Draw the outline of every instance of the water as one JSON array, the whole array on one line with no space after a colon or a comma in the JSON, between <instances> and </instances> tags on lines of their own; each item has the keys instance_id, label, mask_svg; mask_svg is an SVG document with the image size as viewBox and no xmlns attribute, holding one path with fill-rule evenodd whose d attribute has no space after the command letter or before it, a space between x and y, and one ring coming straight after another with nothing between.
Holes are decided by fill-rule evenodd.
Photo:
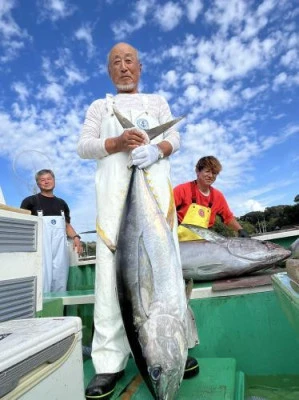
<instances>
[{"instance_id":1,"label":"water","mask_svg":"<svg viewBox=\"0 0 299 400\"><path fill-rule=\"evenodd\" d=\"M246 392L245 399L248 400L299 400L299 375L280 375L278 376L246 376Z\"/></svg>"}]
</instances>

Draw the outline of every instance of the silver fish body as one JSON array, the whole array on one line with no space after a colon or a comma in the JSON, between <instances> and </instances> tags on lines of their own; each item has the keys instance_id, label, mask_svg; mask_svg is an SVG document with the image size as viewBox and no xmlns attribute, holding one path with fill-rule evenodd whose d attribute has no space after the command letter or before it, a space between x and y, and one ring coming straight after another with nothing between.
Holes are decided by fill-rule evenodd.
<instances>
[{"instance_id":1,"label":"silver fish body","mask_svg":"<svg viewBox=\"0 0 299 400\"><path fill-rule=\"evenodd\" d=\"M155 399L164 400L174 399L182 379L187 355L187 342L186 325L187 305L181 266L172 233L147 181L144 171L134 168L131 179L120 228L116 254L117 266L117 284L120 306L124 323L131 349L137 365Z\"/></svg>"},{"instance_id":2,"label":"silver fish body","mask_svg":"<svg viewBox=\"0 0 299 400\"><path fill-rule=\"evenodd\" d=\"M292 253L291 257L297 259L299 259L299 238L297 239L291 244L290 249Z\"/></svg>"},{"instance_id":3,"label":"silver fish body","mask_svg":"<svg viewBox=\"0 0 299 400\"><path fill-rule=\"evenodd\" d=\"M208 229L193 227L190 225L185 225L205 239L196 241L180 242L180 251L184 278L187 279L191 278L195 280L211 280L220 279L228 277L235 277L269 268L276 263L289 257L292 252L275 243L248 238L224 237Z\"/></svg>"}]
</instances>

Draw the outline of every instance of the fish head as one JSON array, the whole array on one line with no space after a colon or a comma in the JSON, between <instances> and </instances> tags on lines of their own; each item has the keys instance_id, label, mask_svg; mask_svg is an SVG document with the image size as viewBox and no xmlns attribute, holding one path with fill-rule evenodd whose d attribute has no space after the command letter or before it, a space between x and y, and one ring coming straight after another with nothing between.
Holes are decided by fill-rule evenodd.
<instances>
[{"instance_id":1,"label":"fish head","mask_svg":"<svg viewBox=\"0 0 299 400\"><path fill-rule=\"evenodd\" d=\"M147 366L148 374L157 399L162 400L169 400L174 399L182 380L184 372L187 355L187 349L186 328L180 321L175 318L168 315L161 315L157 317L149 319L141 328L139 334L139 339L142 344L142 350Z\"/></svg>"}]
</instances>

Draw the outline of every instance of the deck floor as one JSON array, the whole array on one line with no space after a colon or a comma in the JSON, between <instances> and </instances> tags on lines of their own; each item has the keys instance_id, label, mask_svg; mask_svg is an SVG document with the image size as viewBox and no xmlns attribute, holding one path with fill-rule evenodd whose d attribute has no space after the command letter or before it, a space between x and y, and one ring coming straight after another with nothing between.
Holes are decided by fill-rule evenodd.
<instances>
[{"instance_id":1,"label":"deck floor","mask_svg":"<svg viewBox=\"0 0 299 400\"><path fill-rule=\"evenodd\" d=\"M183 381L177 395L177 400L231 400L235 399L235 380L236 374L235 367L235 363L233 359L223 359L208 358L204 359L198 359L200 366L200 374L196 377ZM152 396L140 376L133 359L130 359L128 363L124 377L117 384L114 395L112 399L152 400ZM94 372L91 359L84 362L85 388L93 376Z\"/></svg>"}]
</instances>

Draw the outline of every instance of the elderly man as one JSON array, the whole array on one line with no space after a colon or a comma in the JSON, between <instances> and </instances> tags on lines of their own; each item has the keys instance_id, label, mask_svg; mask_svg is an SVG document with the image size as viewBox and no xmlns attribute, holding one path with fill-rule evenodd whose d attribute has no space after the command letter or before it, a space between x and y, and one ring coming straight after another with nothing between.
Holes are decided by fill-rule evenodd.
<instances>
[{"instance_id":1,"label":"elderly man","mask_svg":"<svg viewBox=\"0 0 299 400\"><path fill-rule=\"evenodd\" d=\"M221 217L224 223L238 233L238 237L248 237L248 234L237 221L229 207L225 198L221 192L212 186L221 170L222 166L218 159L213 156L205 156L198 160L195 170L197 176L196 180L178 185L174 189L174 195L178 219L178 224L185 223L200 226L205 228L209 228L213 226L217 215ZM178 230L179 241L199 240L200 237L185 227L179 225Z\"/></svg>"},{"instance_id":2,"label":"elderly man","mask_svg":"<svg viewBox=\"0 0 299 400\"><path fill-rule=\"evenodd\" d=\"M172 118L169 107L165 99L158 95L138 94L138 87L142 66L139 60L137 50L127 43L118 43L111 50L108 57L108 72L117 92L116 96L109 95L92 103L87 112L78 146L78 154L83 158L97 160L98 164L96 175L97 209L97 230L98 234L95 291L96 295L94 318L95 329L92 347L92 358L96 373L86 390L86 399L108 399L112 395L117 381L123 374L130 352L121 317L120 310L116 295L115 266L115 256L110 249L116 245L122 212L130 178L130 172L127 167L131 158L134 166L147 169L149 178L157 196L163 213L167 215L170 202L169 186L170 168L168 157L180 147L179 133L172 129L159 136L150 143L147 134L143 129L148 129L166 122ZM137 128L122 129L113 111L114 106L131 121ZM189 377L198 373L198 365L195 359L188 357L184 376Z\"/></svg>"}]
</instances>

